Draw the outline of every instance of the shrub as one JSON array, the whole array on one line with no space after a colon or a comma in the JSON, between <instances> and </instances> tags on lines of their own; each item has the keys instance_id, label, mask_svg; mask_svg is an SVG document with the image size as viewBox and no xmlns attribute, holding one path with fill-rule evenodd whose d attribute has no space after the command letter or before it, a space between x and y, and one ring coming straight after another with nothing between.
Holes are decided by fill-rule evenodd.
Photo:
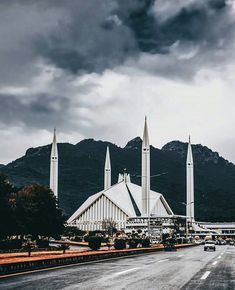
<instances>
[{"instance_id":1,"label":"shrub","mask_svg":"<svg viewBox=\"0 0 235 290\"><path fill-rule=\"evenodd\" d=\"M137 248L139 241L138 239L130 239L128 242L129 248Z\"/></svg>"},{"instance_id":2,"label":"shrub","mask_svg":"<svg viewBox=\"0 0 235 290\"><path fill-rule=\"evenodd\" d=\"M121 250L126 248L126 240L121 238L116 238L114 242L114 248L117 250Z\"/></svg>"},{"instance_id":3,"label":"shrub","mask_svg":"<svg viewBox=\"0 0 235 290\"><path fill-rule=\"evenodd\" d=\"M85 242L88 242L90 237L89 235L85 235L83 238Z\"/></svg>"},{"instance_id":4,"label":"shrub","mask_svg":"<svg viewBox=\"0 0 235 290\"><path fill-rule=\"evenodd\" d=\"M97 250L101 247L102 237L96 236L90 236L88 240L88 245L91 249L92 250Z\"/></svg>"},{"instance_id":5,"label":"shrub","mask_svg":"<svg viewBox=\"0 0 235 290\"><path fill-rule=\"evenodd\" d=\"M48 248L49 246L49 240L44 240L40 239L36 241L36 243L39 249L40 248Z\"/></svg>"},{"instance_id":6,"label":"shrub","mask_svg":"<svg viewBox=\"0 0 235 290\"><path fill-rule=\"evenodd\" d=\"M54 235L53 238L58 241L61 240L61 236L59 235Z\"/></svg>"},{"instance_id":7,"label":"shrub","mask_svg":"<svg viewBox=\"0 0 235 290\"><path fill-rule=\"evenodd\" d=\"M146 238L142 240L142 247L150 247L151 246L150 239L148 238Z\"/></svg>"},{"instance_id":8,"label":"shrub","mask_svg":"<svg viewBox=\"0 0 235 290\"><path fill-rule=\"evenodd\" d=\"M0 241L0 250L8 250L17 249L21 249L22 245L22 240L18 239L7 239L9 240L4 240Z\"/></svg>"},{"instance_id":9,"label":"shrub","mask_svg":"<svg viewBox=\"0 0 235 290\"><path fill-rule=\"evenodd\" d=\"M109 238L107 237L102 237L102 243L106 243L109 242Z\"/></svg>"}]
</instances>

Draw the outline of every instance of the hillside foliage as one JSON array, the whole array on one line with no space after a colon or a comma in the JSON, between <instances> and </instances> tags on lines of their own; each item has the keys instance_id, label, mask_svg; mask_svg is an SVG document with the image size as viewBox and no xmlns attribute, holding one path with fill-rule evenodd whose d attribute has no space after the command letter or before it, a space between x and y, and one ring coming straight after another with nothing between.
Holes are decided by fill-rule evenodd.
<instances>
[{"instance_id":1,"label":"hillside foliage","mask_svg":"<svg viewBox=\"0 0 235 290\"><path fill-rule=\"evenodd\" d=\"M118 173L123 173L124 167L131 176L131 181L137 184L141 184L141 139L138 137L128 142L124 148L119 147L114 144L108 142L96 141L92 139L87 139L82 141L75 145L66 143L58 144L59 158L59 204L68 218L90 195L91 195L103 189L104 168L106 147L109 145L111 158L112 172L112 184L116 183L118 178ZM195 184L195 211L196 219L202 221L235 221L235 212L234 208L235 200L235 165L220 157L219 154L202 145L192 145L194 160ZM151 178L151 189L162 193L172 208L175 214L185 214L186 190L185 182L186 178L186 170L185 165L186 161L187 143L183 143L178 141L172 141L167 144L161 149L151 147L151 175L158 175ZM51 145L39 147L28 149L24 156L5 166L1 167L0 171L8 175L9 179L17 186L23 186L34 183L49 185L50 151Z\"/></svg>"}]
</instances>

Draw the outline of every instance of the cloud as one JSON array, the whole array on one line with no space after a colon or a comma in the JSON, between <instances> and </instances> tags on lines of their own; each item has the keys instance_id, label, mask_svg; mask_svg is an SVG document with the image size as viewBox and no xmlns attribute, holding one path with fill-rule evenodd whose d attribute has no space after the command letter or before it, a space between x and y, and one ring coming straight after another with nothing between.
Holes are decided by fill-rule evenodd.
<instances>
[{"instance_id":1,"label":"cloud","mask_svg":"<svg viewBox=\"0 0 235 290\"><path fill-rule=\"evenodd\" d=\"M172 54L172 46L177 43L186 50L199 51L192 57L196 60L190 64L192 71L199 55L206 55L209 49L212 56L222 49L227 50L228 44L234 36L234 16L233 9L222 0L177 0L175 5L169 0L146 0L142 1L136 0L122 1L118 0L56 1L29 1L25 0L20 2L16 1L1 2L0 19L0 43L1 53L0 60L1 82L5 84L23 83L32 76L40 73L38 65L42 60L48 64L65 70L69 73L81 75L94 72L101 73L106 70L122 64L131 59L142 57L142 52L164 58Z\"/></svg>"},{"instance_id":2,"label":"cloud","mask_svg":"<svg viewBox=\"0 0 235 290\"><path fill-rule=\"evenodd\" d=\"M235 48L234 43L235 10L224 0L176 0L174 5L172 0L89 0L11 1L0 1L0 135L11 143L10 150L6 140L0 144L1 158L5 162L20 156L28 147L37 145L37 132L41 142L51 142L51 131L54 126L58 127L60 141L78 142L82 138L90 137L108 140L123 145L131 138L141 134L143 117L146 113L149 117L152 144L159 147L173 139L186 139L190 131L196 143L202 143L222 152L226 157L235 160L232 149L235 141L231 138L234 128L231 119L233 115L234 67ZM13 141L15 137L18 144Z\"/></svg>"}]
</instances>

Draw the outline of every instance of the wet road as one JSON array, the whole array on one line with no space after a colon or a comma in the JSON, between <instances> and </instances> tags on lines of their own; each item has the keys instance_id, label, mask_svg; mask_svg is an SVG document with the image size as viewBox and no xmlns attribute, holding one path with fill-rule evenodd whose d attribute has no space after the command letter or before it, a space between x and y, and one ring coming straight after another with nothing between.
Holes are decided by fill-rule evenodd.
<instances>
[{"instance_id":1,"label":"wet road","mask_svg":"<svg viewBox=\"0 0 235 290\"><path fill-rule=\"evenodd\" d=\"M22 289L26 290L37 289L93 289L132 289L136 290L141 289L163 289L167 290L172 289L201 289L205 290L214 289L219 290L223 289L230 290L235 290L235 246L217 246L216 252L203 252L203 246L198 246L189 248L181 249L176 252L159 252L138 256L81 265L73 266L55 270L51 270L0 279L0 289Z\"/></svg>"}]
</instances>

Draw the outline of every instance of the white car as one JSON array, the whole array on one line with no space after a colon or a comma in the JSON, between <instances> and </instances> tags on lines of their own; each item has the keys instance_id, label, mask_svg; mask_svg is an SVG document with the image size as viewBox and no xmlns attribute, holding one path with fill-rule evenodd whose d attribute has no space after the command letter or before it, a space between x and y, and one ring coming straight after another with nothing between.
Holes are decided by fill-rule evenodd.
<instances>
[{"instance_id":1,"label":"white car","mask_svg":"<svg viewBox=\"0 0 235 290\"><path fill-rule=\"evenodd\" d=\"M205 242L204 247L204 251L211 250L215 251L216 250L215 243L214 241L210 240L206 241Z\"/></svg>"}]
</instances>

